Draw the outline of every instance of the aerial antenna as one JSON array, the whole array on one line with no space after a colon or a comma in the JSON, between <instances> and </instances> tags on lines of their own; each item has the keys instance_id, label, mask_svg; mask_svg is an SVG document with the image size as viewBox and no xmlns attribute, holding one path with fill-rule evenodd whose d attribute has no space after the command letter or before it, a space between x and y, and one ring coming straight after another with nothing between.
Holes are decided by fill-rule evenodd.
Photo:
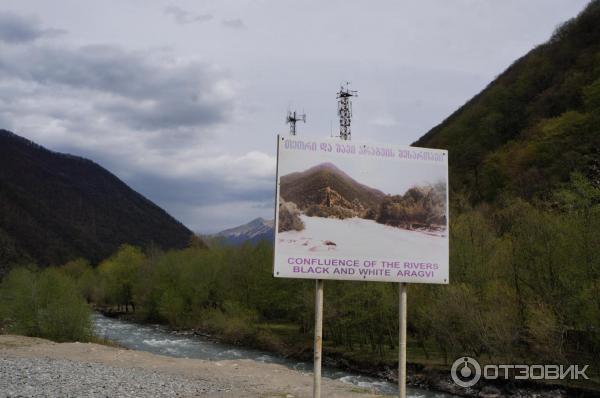
<instances>
[{"instance_id":1,"label":"aerial antenna","mask_svg":"<svg viewBox=\"0 0 600 398\"><path fill-rule=\"evenodd\" d=\"M338 113L340 121L340 132L339 137L343 140L351 140L351 129L352 107L352 103L351 98L359 96L357 90L350 90L349 88L350 82L346 82L345 87L342 83L340 90L337 94L336 98L338 99Z\"/></svg>"},{"instance_id":2,"label":"aerial antenna","mask_svg":"<svg viewBox=\"0 0 600 398\"><path fill-rule=\"evenodd\" d=\"M296 133L296 123L299 121L306 123L306 115L305 113L301 114L297 114L296 111L291 112L289 110L286 119L286 123L290 124L290 135L295 137Z\"/></svg>"}]
</instances>

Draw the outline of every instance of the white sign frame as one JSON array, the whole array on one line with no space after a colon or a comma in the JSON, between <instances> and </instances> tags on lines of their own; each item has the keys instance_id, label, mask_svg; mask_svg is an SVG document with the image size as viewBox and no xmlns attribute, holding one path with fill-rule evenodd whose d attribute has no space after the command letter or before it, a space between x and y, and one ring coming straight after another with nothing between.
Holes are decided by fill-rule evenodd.
<instances>
[{"instance_id":1,"label":"white sign frame","mask_svg":"<svg viewBox=\"0 0 600 398\"><path fill-rule=\"evenodd\" d=\"M329 140L311 140L294 137L278 136L277 160L274 257L273 276L287 278L368 281L444 284L449 284L449 217L448 152L444 150L364 142ZM324 241L318 237L305 236L292 230L279 233L280 219L281 180L291 173L307 171L301 165L313 162L315 167L323 163L342 164L351 169L347 174L355 181L364 186L369 179L369 173L376 173L380 185L391 186L381 176L381 170L396 169L402 174L397 187L408 187L411 181L423 182L423 186L436 181L421 181L419 175L427 175L427 170L445 184L445 226L438 231L414 230L381 224L358 217L348 225L359 224L352 231L361 231L363 224L373 230L382 231L390 244L384 247L386 254L377 256L370 251L366 246L356 248L351 256L344 252L354 250L335 242L326 243L333 248L334 255L323 251ZM342 225L341 220L335 219L322 220L321 216L307 218L303 213L305 221L333 222ZM404 242L405 249L396 246L395 234L390 240L389 233L397 233L400 242ZM299 254L302 250L299 245L309 246L315 253ZM404 196L403 188L395 192L380 191L386 194ZM288 243L296 238L299 242ZM406 244L407 238L412 243ZM413 251L409 256L406 251Z\"/></svg>"}]
</instances>

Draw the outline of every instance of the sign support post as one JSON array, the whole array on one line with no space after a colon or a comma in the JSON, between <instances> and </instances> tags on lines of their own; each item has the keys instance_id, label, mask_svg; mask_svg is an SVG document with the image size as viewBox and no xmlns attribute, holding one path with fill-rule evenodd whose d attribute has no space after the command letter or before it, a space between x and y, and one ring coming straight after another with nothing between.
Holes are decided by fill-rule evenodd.
<instances>
[{"instance_id":1,"label":"sign support post","mask_svg":"<svg viewBox=\"0 0 600 398\"><path fill-rule=\"evenodd\" d=\"M340 141L294 138L278 137L274 257L273 276L281 278L315 279L313 397L321 398L323 347L323 324L324 280L350 280L366 282L385 282L398 284L398 397L407 397L407 299L408 283L448 284L449 273L448 175L448 154L445 150L372 143L356 143L349 140Z\"/></svg>"},{"instance_id":2,"label":"sign support post","mask_svg":"<svg viewBox=\"0 0 600 398\"><path fill-rule=\"evenodd\" d=\"M315 300L315 316L314 339L314 368L313 375L314 373L313 396L315 398L321 398L321 373L322 351L322 335L323 313L323 288L324 284L322 279L316 279Z\"/></svg>"},{"instance_id":3,"label":"sign support post","mask_svg":"<svg viewBox=\"0 0 600 398\"><path fill-rule=\"evenodd\" d=\"M406 398L406 370L407 328L407 287L406 283L400 283L399 286L399 372L398 376L399 398Z\"/></svg>"}]
</instances>

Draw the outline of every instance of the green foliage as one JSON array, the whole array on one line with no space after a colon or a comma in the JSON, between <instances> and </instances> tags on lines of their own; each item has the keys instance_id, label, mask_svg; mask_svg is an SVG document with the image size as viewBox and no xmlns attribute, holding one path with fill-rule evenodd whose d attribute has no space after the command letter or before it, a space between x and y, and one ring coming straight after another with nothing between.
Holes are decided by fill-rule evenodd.
<instances>
[{"instance_id":1,"label":"green foliage","mask_svg":"<svg viewBox=\"0 0 600 398\"><path fill-rule=\"evenodd\" d=\"M579 16L560 27L549 42L536 48L514 63L486 88L448 118L417 141L415 145L448 149L451 181L455 190L468 192L472 203L495 201L508 194L530 200L546 200L553 191L568 181L572 172L576 171L588 175L596 168L600 143L598 128L600 124L600 31L600 0L593 0Z\"/></svg>"},{"instance_id":2,"label":"green foliage","mask_svg":"<svg viewBox=\"0 0 600 398\"><path fill-rule=\"evenodd\" d=\"M101 289L97 284L97 277L95 269L91 266L87 260L83 259L76 259L78 260L69 261L58 269L73 280L74 280L81 295L86 299L88 303L92 302L96 302L100 299Z\"/></svg>"},{"instance_id":3,"label":"green foliage","mask_svg":"<svg viewBox=\"0 0 600 398\"><path fill-rule=\"evenodd\" d=\"M583 89L584 101L585 106L587 110L592 111L600 109L600 78L599 78Z\"/></svg>"},{"instance_id":4,"label":"green foliage","mask_svg":"<svg viewBox=\"0 0 600 398\"><path fill-rule=\"evenodd\" d=\"M138 278L138 274L140 269L146 258L140 249L129 245L122 245L119 249L112 257L102 262L99 266L99 271L103 278L105 295L104 299L107 303L115 305L124 305L127 311L129 305L133 304L133 284Z\"/></svg>"},{"instance_id":5,"label":"green foliage","mask_svg":"<svg viewBox=\"0 0 600 398\"><path fill-rule=\"evenodd\" d=\"M98 271L98 285L104 287L99 304L111 306L119 305L126 309L130 306L136 309L136 315L143 320L164 321L175 327L194 327L207 309L223 310L226 302L242 303L243 307L257 309L269 317L287 313L289 299L280 304L271 300L277 296L271 274L272 249L268 243L260 243L256 245L247 244L240 247L215 246L210 249L191 247L184 250L144 254L138 249L125 245L113 256L101 264Z\"/></svg>"},{"instance_id":6,"label":"green foliage","mask_svg":"<svg viewBox=\"0 0 600 398\"><path fill-rule=\"evenodd\" d=\"M559 27L549 42L536 48L513 64L484 90L418 141L416 145L448 149L455 211L451 220L451 285L447 288L415 289L420 307L413 318L415 335L425 352L434 340L442 353L484 353L501 358L599 364L600 352L600 219L600 111L600 0L593 0L579 16Z\"/></svg>"},{"instance_id":7,"label":"green foliage","mask_svg":"<svg viewBox=\"0 0 600 398\"><path fill-rule=\"evenodd\" d=\"M255 311L250 309L239 302L225 301L220 308L208 309L203 312L200 324L206 329L217 334L228 341L237 344L241 343L252 344L257 337L258 329L258 315Z\"/></svg>"},{"instance_id":8,"label":"green foliage","mask_svg":"<svg viewBox=\"0 0 600 398\"><path fill-rule=\"evenodd\" d=\"M0 226L0 277L8 273L10 269L19 264L25 264L31 262L31 256L27 253L21 250L13 237Z\"/></svg>"},{"instance_id":9,"label":"green foliage","mask_svg":"<svg viewBox=\"0 0 600 398\"><path fill-rule=\"evenodd\" d=\"M552 361L565 361L562 354L563 348L563 339L564 331L561 330L562 326L555 312L548 305L539 302L537 303L532 303L528 306L527 327L527 337L535 353L542 359Z\"/></svg>"},{"instance_id":10,"label":"green foliage","mask_svg":"<svg viewBox=\"0 0 600 398\"><path fill-rule=\"evenodd\" d=\"M7 275L0 286L0 317L7 325L10 332L47 338L57 341L87 341L91 336L90 309L80 294L77 285L72 279L56 269L48 269L41 271L24 268L16 268Z\"/></svg>"}]
</instances>

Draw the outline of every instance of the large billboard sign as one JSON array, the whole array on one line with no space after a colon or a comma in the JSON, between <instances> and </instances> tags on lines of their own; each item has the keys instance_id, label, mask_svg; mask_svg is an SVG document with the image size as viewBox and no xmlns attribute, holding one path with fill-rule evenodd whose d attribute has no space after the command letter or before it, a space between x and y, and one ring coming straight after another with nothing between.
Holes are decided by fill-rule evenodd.
<instances>
[{"instance_id":1,"label":"large billboard sign","mask_svg":"<svg viewBox=\"0 0 600 398\"><path fill-rule=\"evenodd\" d=\"M278 147L274 277L448 284L449 241L448 236L448 151L423 148L333 140L320 141L278 136Z\"/></svg>"}]
</instances>

